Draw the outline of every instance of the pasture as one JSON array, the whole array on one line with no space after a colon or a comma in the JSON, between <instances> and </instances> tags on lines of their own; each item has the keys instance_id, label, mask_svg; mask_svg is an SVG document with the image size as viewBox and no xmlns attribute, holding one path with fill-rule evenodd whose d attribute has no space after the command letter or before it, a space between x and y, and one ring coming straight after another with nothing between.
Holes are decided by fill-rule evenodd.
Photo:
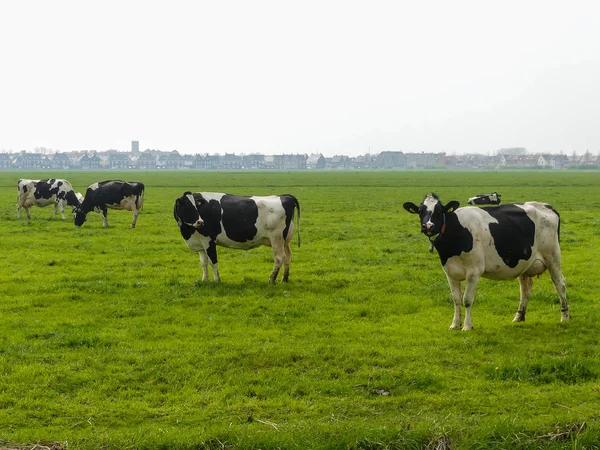
<instances>
[{"instance_id":1,"label":"pasture","mask_svg":"<svg viewBox=\"0 0 600 450\"><path fill-rule=\"evenodd\" d=\"M222 172L30 173L0 172L0 446L38 443L73 448L182 448L328 448L462 448L598 448L600 444L600 341L599 324L600 175L596 172L431 172ZM474 194L499 191L503 203L530 200L550 202L561 214L561 243L571 321L560 324L560 305L548 273L535 280L525 323L511 323L519 301L519 283L480 280L473 309L474 331L449 331L453 306L446 278L416 219L401 208L404 201L420 202L429 190L438 193L443 201L460 200L462 205ZM198 256L187 249L172 215L174 199L187 190L219 191L242 195L294 194L301 204L301 248L295 235L289 284L266 284L274 262L269 247L246 251L218 248L222 283L202 282ZM18 177L43 178L50 176L67 178L80 193L93 182L115 177L146 184L144 206L135 229L129 229L131 212L108 210L109 228L103 229L100 215L93 213L79 230L69 214L66 220L50 220L52 208L31 208L32 220L16 219L16 184Z\"/></svg>"}]
</instances>

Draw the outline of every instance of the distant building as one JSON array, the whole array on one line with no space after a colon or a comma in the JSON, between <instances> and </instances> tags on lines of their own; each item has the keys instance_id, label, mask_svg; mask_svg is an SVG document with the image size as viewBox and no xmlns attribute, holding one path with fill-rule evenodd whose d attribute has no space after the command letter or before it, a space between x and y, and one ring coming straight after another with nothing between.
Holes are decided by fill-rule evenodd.
<instances>
[{"instance_id":1,"label":"distant building","mask_svg":"<svg viewBox=\"0 0 600 450\"><path fill-rule=\"evenodd\" d=\"M429 153L422 152L418 153L405 153L406 161L406 168L430 168L437 167L443 165L443 160L445 156L445 153Z\"/></svg>"},{"instance_id":2,"label":"distant building","mask_svg":"<svg viewBox=\"0 0 600 450\"><path fill-rule=\"evenodd\" d=\"M185 169L194 169L195 167L195 155L183 155L182 160L183 158L183 166L181 166Z\"/></svg>"},{"instance_id":3,"label":"distant building","mask_svg":"<svg viewBox=\"0 0 600 450\"><path fill-rule=\"evenodd\" d=\"M203 159L201 161L202 167L203 165L202 169L214 169L216 170L221 168L220 163L220 156L217 154L213 155L205 155Z\"/></svg>"},{"instance_id":4,"label":"distant building","mask_svg":"<svg viewBox=\"0 0 600 450\"><path fill-rule=\"evenodd\" d=\"M153 170L157 168L157 164L156 157L151 150L146 150L140 153L137 159L137 165L140 170Z\"/></svg>"},{"instance_id":5,"label":"distant building","mask_svg":"<svg viewBox=\"0 0 600 450\"><path fill-rule=\"evenodd\" d=\"M226 154L220 157L220 168L227 170L237 170L242 169L243 165L243 159L241 156L233 154Z\"/></svg>"},{"instance_id":6,"label":"distant building","mask_svg":"<svg viewBox=\"0 0 600 450\"><path fill-rule=\"evenodd\" d=\"M252 154L250 155L245 155L243 158L243 168L249 169L264 170L266 167L265 156L261 154Z\"/></svg>"},{"instance_id":7,"label":"distant building","mask_svg":"<svg viewBox=\"0 0 600 450\"><path fill-rule=\"evenodd\" d=\"M139 141L132 141L131 144L131 152L134 153L139 153Z\"/></svg>"},{"instance_id":8,"label":"distant building","mask_svg":"<svg viewBox=\"0 0 600 450\"><path fill-rule=\"evenodd\" d=\"M100 167L101 160L99 156L95 153L90 154L85 153L74 159L76 160L72 160L72 168L75 168L85 170L98 170Z\"/></svg>"},{"instance_id":9,"label":"distant building","mask_svg":"<svg viewBox=\"0 0 600 450\"><path fill-rule=\"evenodd\" d=\"M183 167L183 159L182 157L177 150L172 150L166 158L165 167L163 167L169 170L174 170L179 169Z\"/></svg>"},{"instance_id":10,"label":"distant building","mask_svg":"<svg viewBox=\"0 0 600 450\"><path fill-rule=\"evenodd\" d=\"M407 160L406 156L403 152L399 151L385 151L378 154L375 158L373 165L373 167L382 168L405 168L407 164Z\"/></svg>"},{"instance_id":11,"label":"distant building","mask_svg":"<svg viewBox=\"0 0 600 450\"><path fill-rule=\"evenodd\" d=\"M68 153L56 153L48 157L49 163L51 169L59 169L68 170L71 166L71 162Z\"/></svg>"},{"instance_id":12,"label":"distant building","mask_svg":"<svg viewBox=\"0 0 600 450\"><path fill-rule=\"evenodd\" d=\"M326 158L326 167L329 169L344 169L353 168L349 157L345 155L336 155L330 158Z\"/></svg>"},{"instance_id":13,"label":"distant building","mask_svg":"<svg viewBox=\"0 0 600 450\"><path fill-rule=\"evenodd\" d=\"M311 154L306 161L307 170L308 169L312 169L310 170L319 169L325 169L326 165L326 160L324 156L320 153L318 154Z\"/></svg>"},{"instance_id":14,"label":"distant building","mask_svg":"<svg viewBox=\"0 0 600 450\"><path fill-rule=\"evenodd\" d=\"M368 169L372 167L374 160L374 159L373 155L369 154L364 154L366 155L360 155L354 158L353 163L353 167L356 169Z\"/></svg>"},{"instance_id":15,"label":"distant building","mask_svg":"<svg viewBox=\"0 0 600 450\"><path fill-rule=\"evenodd\" d=\"M320 154L291 154L269 155L258 154L244 155L227 154L181 155L176 149L170 152L151 149L140 152L123 152L112 149L103 151L83 150L65 153L61 152L52 153L46 149L42 152L0 153L0 170L18 169L37 170L123 170L131 169L148 170L162 169L167 170L193 169L206 170L297 170L336 169L345 170L378 168L383 169L415 169L444 168L461 170L484 169L562 169L567 167L582 166L593 168L600 165L600 155L587 151L579 157L574 151L570 157L564 154L522 154L524 148L500 149L493 156L476 153L449 156L444 153L404 153L400 151L385 151L375 155L368 154L355 157L340 155L327 158Z\"/></svg>"},{"instance_id":16,"label":"distant building","mask_svg":"<svg viewBox=\"0 0 600 450\"><path fill-rule=\"evenodd\" d=\"M12 165L11 155L7 153L0 153L0 169L9 169L13 166Z\"/></svg>"},{"instance_id":17,"label":"distant building","mask_svg":"<svg viewBox=\"0 0 600 450\"><path fill-rule=\"evenodd\" d=\"M306 169L306 165L307 155L298 155L284 154L282 155L273 155L274 169L279 170L297 170Z\"/></svg>"},{"instance_id":18,"label":"distant building","mask_svg":"<svg viewBox=\"0 0 600 450\"><path fill-rule=\"evenodd\" d=\"M109 155L108 160L110 169L115 170L123 170L129 168L129 157L127 153L120 152L116 152Z\"/></svg>"}]
</instances>

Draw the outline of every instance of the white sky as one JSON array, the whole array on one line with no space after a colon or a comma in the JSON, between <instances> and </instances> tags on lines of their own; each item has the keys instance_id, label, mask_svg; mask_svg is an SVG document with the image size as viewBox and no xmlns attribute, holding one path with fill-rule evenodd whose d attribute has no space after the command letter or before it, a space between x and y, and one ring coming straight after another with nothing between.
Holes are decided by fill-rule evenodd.
<instances>
[{"instance_id":1,"label":"white sky","mask_svg":"<svg viewBox=\"0 0 600 450\"><path fill-rule=\"evenodd\" d=\"M503 147L525 147L531 152L600 153L600 2L562 1L398 1L246 1L178 1L0 0L0 149L16 151L44 147L65 151L85 149L130 149L131 140L140 140L140 149L178 150L182 153L314 153L355 155L385 150L488 153Z\"/></svg>"}]
</instances>

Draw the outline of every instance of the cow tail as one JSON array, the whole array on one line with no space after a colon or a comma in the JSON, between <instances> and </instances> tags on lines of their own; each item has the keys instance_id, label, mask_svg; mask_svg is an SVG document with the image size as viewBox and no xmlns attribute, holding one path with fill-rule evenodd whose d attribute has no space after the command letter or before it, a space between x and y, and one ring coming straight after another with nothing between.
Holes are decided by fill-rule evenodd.
<instances>
[{"instance_id":1,"label":"cow tail","mask_svg":"<svg viewBox=\"0 0 600 450\"><path fill-rule=\"evenodd\" d=\"M144 198L145 186L138 195L136 201L136 205L139 211L140 209L140 212L143 208L143 202Z\"/></svg>"},{"instance_id":2,"label":"cow tail","mask_svg":"<svg viewBox=\"0 0 600 450\"><path fill-rule=\"evenodd\" d=\"M560 243L560 227L561 223L560 214L554 208L553 210L556 214L558 217L558 221L557 234L558 240Z\"/></svg>"},{"instance_id":3,"label":"cow tail","mask_svg":"<svg viewBox=\"0 0 600 450\"><path fill-rule=\"evenodd\" d=\"M561 223L560 216L559 212L551 206L550 205L546 205L547 207L548 208L554 212L557 215L558 219L557 234L558 242L560 242L560 227Z\"/></svg>"},{"instance_id":4,"label":"cow tail","mask_svg":"<svg viewBox=\"0 0 600 450\"><path fill-rule=\"evenodd\" d=\"M300 206L298 201L293 195L292 197L293 199L296 207L298 211L297 222L298 242L298 246L299 248L301 244L300 225Z\"/></svg>"}]
</instances>

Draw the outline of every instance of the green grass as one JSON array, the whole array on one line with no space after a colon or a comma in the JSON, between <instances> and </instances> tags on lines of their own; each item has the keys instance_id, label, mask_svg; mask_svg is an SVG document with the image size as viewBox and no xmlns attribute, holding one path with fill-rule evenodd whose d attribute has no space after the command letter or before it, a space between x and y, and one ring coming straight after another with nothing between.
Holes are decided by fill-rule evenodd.
<instances>
[{"instance_id":1,"label":"green grass","mask_svg":"<svg viewBox=\"0 0 600 450\"><path fill-rule=\"evenodd\" d=\"M0 445L59 443L70 448L298 448L349 449L420 448L599 448L600 436L599 302L600 173L532 172L328 172L256 173L252 172L0 173ZM518 304L519 282L480 281L473 310L473 332L448 331L453 311L451 296L436 254L430 254L416 219L401 208L405 201L419 202L432 189L445 200L465 200L476 193L499 191L504 202L535 200L550 202L561 213L563 266L572 321L560 324L560 303L547 273L535 280L526 323L511 323ZM290 284L267 285L273 254L265 247L247 252L218 248L222 283L202 283L198 256L188 250L172 217L173 201L186 190L211 190L242 194L293 193L302 207L302 247L294 245ZM32 208L32 219L17 220L15 208L17 178L65 177L82 193L90 183L113 177L145 182L147 189L137 228L130 230L131 212L109 211L110 228L104 230L100 216L92 213L82 228L74 228L72 218L51 220L51 208Z\"/></svg>"}]
</instances>

